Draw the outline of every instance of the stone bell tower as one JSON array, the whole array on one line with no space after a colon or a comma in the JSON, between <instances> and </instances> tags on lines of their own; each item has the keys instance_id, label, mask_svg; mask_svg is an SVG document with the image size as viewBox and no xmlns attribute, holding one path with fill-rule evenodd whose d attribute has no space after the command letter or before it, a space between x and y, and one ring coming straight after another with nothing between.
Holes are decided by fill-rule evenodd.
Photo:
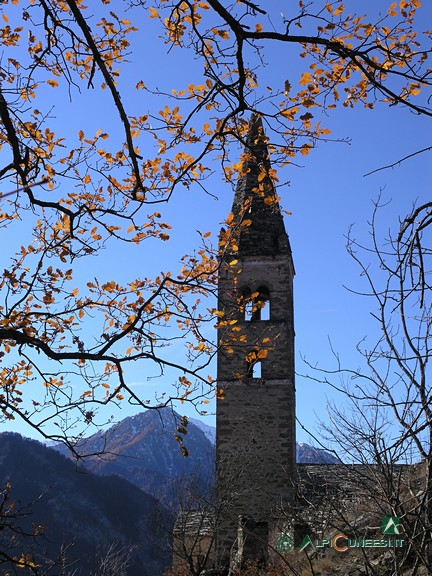
<instances>
[{"instance_id":1,"label":"stone bell tower","mask_svg":"<svg viewBox=\"0 0 432 576\"><path fill-rule=\"evenodd\" d=\"M287 511L294 497L296 456L295 423L293 286L294 270L291 249L273 184L266 140L261 119L252 115L243 158L243 165L235 193L229 229L221 232L218 296L221 326L218 340L217 385L218 389L217 414L217 501L219 513L217 544L217 560L220 566L226 565L233 557L266 559L269 544L280 529L281 518L287 518Z\"/></svg>"}]
</instances>

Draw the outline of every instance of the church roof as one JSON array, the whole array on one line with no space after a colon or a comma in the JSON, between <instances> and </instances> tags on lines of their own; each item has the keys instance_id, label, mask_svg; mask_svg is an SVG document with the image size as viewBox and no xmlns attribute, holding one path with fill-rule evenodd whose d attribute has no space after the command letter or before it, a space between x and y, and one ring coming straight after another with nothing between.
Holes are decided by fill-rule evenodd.
<instances>
[{"instance_id":1,"label":"church roof","mask_svg":"<svg viewBox=\"0 0 432 576\"><path fill-rule=\"evenodd\" d=\"M251 118L243 156L243 164L235 192L232 210L235 225L243 220L251 220L251 224L243 229L240 235L238 256L247 256L274 256L278 254L291 252L273 180L271 174L271 167L267 143L267 138L264 132L262 121L260 116L253 114Z\"/></svg>"}]
</instances>

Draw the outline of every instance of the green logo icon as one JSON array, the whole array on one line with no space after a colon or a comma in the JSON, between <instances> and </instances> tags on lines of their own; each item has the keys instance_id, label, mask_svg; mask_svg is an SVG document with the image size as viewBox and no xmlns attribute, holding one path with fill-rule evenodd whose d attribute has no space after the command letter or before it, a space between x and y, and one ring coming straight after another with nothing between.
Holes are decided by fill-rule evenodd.
<instances>
[{"instance_id":1,"label":"green logo icon","mask_svg":"<svg viewBox=\"0 0 432 576\"><path fill-rule=\"evenodd\" d=\"M299 548L299 552L302 552L307 546L312 545L312 541L308 534L306 535L303 540Z\"/></svg>"},{"instance_id":2,"label":"green logo icon","mask_svg":"<svg viewBox=\"0 0 432 576\"><path fill-rule=\"evenodd\" d=\"M293 549L294 545L294 541L290 536L286 534L283 534L277 539L276 544L276 548L279 552L286 553L290 552Z\"/></svg>"},{"instance_id":3,"label":"green logo icon","mask_svg":"<svg viewBox=\"0 0 432 576\"><path fill-rule=\"evenodd\" d=\"M384 516L382 519L382 535L399 535L401 532L400 518L396 517L388 517Z\"/></svg>"}]
</instances>

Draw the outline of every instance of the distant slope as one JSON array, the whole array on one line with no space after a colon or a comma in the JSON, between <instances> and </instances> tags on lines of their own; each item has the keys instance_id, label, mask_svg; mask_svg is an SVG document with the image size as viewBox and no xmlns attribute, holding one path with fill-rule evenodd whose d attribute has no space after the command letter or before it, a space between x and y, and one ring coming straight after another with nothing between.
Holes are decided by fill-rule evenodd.
<instances>
[{"instance_id":1,"label":"distant slope","mask_svg":"<svg viewBox=\"0 0 432 576\"><path fill-rule=\"evenodd\" d=\"M103 452L102 456L88 456L85 460L85 467L98 474L116 474L125 478L143 490L161 499L174 508L178 505L179 486L183 493L188 486L200 494L207 493L213 484L215 454L214 447L202 430L190 421L187 427L187 434L181 432L182 442L190 451L187 457L182 455L179 444L174 440L180 421L180 416L168 408L157 411L147 411L121 421L110 428L82 440L75 448L83 456ZM67 455L69 450L60 444L55 448Z\"/></svg>"},{"instance_id":2,"label":"distant slope","mask_svg":"<svg viewBox=\"0 0 432 576\"><path fill-rule=\"evenodd\" d=\"M189 418L189 422L193 424L203 431L205 435L212 444L215 445L216 441L216 427L208 424L199 419L193 418Z\"/></svg>"},{"instance_id":3,"label":"distant slope","mask_svg":"<svg viewBox=\"0 0 432 576\"><path fill-rule=\"evenodd\" d=\"M172 526L172 520L152 496L146 494L122 478L113 476L99 477L87 471L79 470L72 461L65 458L60 454L36 441L23 438L19 434L3 433L0 437L0 482L3 487L7 481L12 485L11 499L16 501L15 510L32 502L31 514L19 521L19 529L31 532L32 524L46 526L43 539L27 540L18 535L15 541L18 551L35 546L38 562L45 558L54 559L59 555L62 544L68 546L66 553L68 561L77 560L70 572L77 576L87 576L94 571L98 550L102 553L114 542L120 547L131 551L131 563L127 576L152 576L162 573L164 567L170 564L170 539L168 535ZM10 542L7 531L3 530L1 544L6 550Z\"/></svg>"},{"instance_id":4,"label":"distant slope","mask_svg":"<svg viewBox=\"0 0 432 576\"><path fill-rule=\"evenodd\" d=\"M296 446L297 452L297 456L296 456L298 464L341 464L342 462L338 457L323 449L314 447L306 443L297 443Z\"/></svg>"}]
</instances>

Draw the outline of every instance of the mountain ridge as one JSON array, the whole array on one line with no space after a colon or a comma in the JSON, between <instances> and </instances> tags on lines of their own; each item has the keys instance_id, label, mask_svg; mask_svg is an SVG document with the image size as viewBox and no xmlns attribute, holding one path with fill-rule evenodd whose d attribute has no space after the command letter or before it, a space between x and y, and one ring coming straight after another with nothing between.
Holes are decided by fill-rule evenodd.
<instances>
[{"instance_id":1,"label":"mountain ridge","mask_svg":"<svg viewBox=\"0 0 432 576\"><path fill-rule=\"evenodd\" d=\"M173 518L154 497L140 490L124 478L111 475L100 476L76 466L74 462L36 440L32 440L15 433L1 433L0 438L0 481L3 486L11 484L10 502L15 502L18 510L31 510L31 514L18 517L15 521L20 531L12 534L6 529L1 532L1 545L4 550L9 550L11 556L21 554L23 549L29 549L36 562L43 563L47 557L51 563L62 556L62 550L67 549L68 562L77 562L74 573L78 576L87 576L96 570L97 556L114 545L127 552L130 557L128 576L151 576L162 571L170 562L171 543L166 537L166 531L162 530L161 523L172 529ZM33 537L16 536L22 534L32 534L33 526L45 527L35 544Z\"/></svg>"},{"instance_id":2,"label":"mountain ridge","mask_svg":"<svg viewBox=\"0 0 432 576\"><path fill-rule=\"evenodd\" d=\"M142 412L134 416L130 416L112 426L108 429L83 439L73 447L83 457L84 467L99 475L116 474L126 478L137 487L165 502L168 506L176 508L178 495L179 484L186 485L193 483L199 492L207 494L214 478L215 449L202 430L190 422L185 426L181 416L172 410ZM63 444L52 447L67 456L69 451ZM94 455L98 452L103 452L101 456Z\"/></svg>"},{"instance_id":3,"label":"mountain ridge","mask_svg":"<svg viewBox=\"0 0 432 576\"><path fill-rule=\"evenodd\" d=\"M173 510L179 509L187 491L207 500L212 500L215 486L215 453L216 429L201 420L191 418L187 421L171 409L142 412L124 419L106 429L81 440L73 447L82 457L85 468L99 475L115 474L125 478L139 488L152 495ZM311 446L305 443L297 443L297 464L336 464L341 463L337 457L322 449ZM63 444L53 447L67 456L69 451Z\"/></svg>"}]
</instances>

